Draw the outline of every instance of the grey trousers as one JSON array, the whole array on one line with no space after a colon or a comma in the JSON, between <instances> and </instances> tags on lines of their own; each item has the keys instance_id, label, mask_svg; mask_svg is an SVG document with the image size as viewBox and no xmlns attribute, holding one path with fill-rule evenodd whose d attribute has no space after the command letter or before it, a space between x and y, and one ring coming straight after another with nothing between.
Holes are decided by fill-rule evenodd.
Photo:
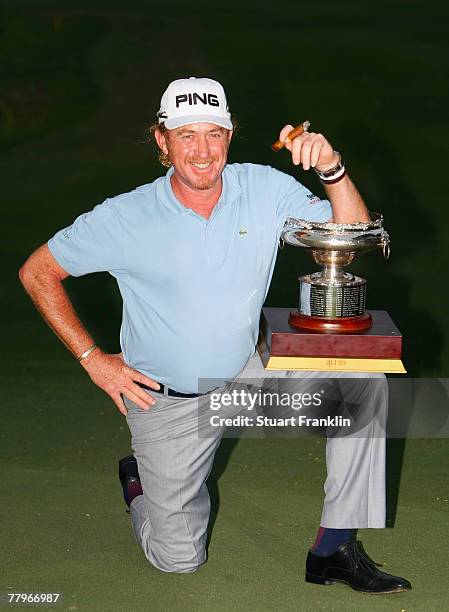
<instances>
[{"instance_id":1,"label":"grey trousers","mask_svg":"<svg viewBox=\"0 0 449 612\"><path fill-rule=\"evenodd\" d=\"M206 559L207 528L210 510L210 502L206 482L211 470L214 456L223 434L224 428L215 428L212 434L208 431L202 436L198 415L198 401L207 402L208 398L179 399L152 393L157 403L147 411L141 411L132 401L124 400L128 410L127 420L132 436L132 447L137 461L144 494L133 499L130 510L133 531L149 562L162 571L186 573L195 571ZM325 495L320 526L332 528L381 528L385 526L385 430L388 402L388 389L385 377L381 374L361 374L337 372L265 371L257 352L249 361L234 382L238 384L246 380L264 379L264 384L270 384L269 379L290 378L289 383L303 392L312 390L324 379L338 379L344 386L345 400L359 406L365 416L363 427L354 436L328 438L326 446L327 476L324 487Z\"/></svg>"}]
</instances>

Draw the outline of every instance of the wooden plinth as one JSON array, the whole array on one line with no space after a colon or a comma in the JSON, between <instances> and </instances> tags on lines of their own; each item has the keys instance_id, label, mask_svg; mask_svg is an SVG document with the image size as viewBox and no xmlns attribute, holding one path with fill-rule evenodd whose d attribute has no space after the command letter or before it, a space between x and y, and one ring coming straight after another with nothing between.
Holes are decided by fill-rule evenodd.
<instances>
[{"instance_id":1,"label":"wooden plinth","mask_svg":"<svg viewBox=\"0 0 449 612\"><path fill-rule=\"evenodd\" d=\"M402 336L386 311L368 311L372 319L372 326L365 331L340 333L321 333L316 331L303 329L294 329L288 324L290 308L271 308L267 307L262 310L260 327L261 331L261 339L259 349L264 365L267 369L284 370L305 370L346 371L406 373L401 360L402 346Z\"/></svg>"}]
</instances>

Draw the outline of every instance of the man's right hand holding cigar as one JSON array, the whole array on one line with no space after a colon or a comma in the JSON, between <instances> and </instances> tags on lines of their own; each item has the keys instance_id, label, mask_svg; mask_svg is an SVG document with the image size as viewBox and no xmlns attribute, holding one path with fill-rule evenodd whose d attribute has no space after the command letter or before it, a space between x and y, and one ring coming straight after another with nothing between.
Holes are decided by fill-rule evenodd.
<instances>
[{"instance_id":1,"label":"man's right hand holding cigar","mask_svg":"<svg viewBox=\"0 0 449 612\"><path fill-rule=\"evenodd\" d=\"M324 187L326 194L332 205L333 211L332 221L336 223L352 223L369 221L369 212L360 194L348 176L340 155L327 140L323 134L310 132L300 126L295 128L291 125L285 125L280 132L279 139L273 146L273 150L277 151L284 147L291 152L293 164L302 166L306 171L313 168L318 175Z\"/></svg>"},{"instance_id":2,"label":"man's right hand holding cigar","mask_svg":"<svg viewBox=\"0 0 449 612\"><path fill-rule=\"evenodd\" d=\"M302 133L291 140L287 137L295 128L291 125L286 125L281 131L279 137L279 141L284 143L285 148L291 152L294 165L302 165L304 170L309 170L311 167L321 171L325 171L330 169L336 165L340 160L340 156L322 134L302 130Z\"/></svg>"}]
</instances>

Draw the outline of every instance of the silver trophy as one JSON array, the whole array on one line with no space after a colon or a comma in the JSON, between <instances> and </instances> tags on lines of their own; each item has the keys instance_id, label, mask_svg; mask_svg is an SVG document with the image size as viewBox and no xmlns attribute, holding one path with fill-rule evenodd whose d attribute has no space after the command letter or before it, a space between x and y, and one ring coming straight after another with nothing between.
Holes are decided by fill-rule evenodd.
<instances>
[{"instance_id":1,"label":"silver trophy","mask_svg":"<svg viewBox=\"0 0 449 612\"><path fill-rule=\"evenodd\" d=\"M366 280L343 270L358 256L376 248L382 248L385 259L389 257L390 241L388 234L382 227L383 217L378 213L370 213L370 222L349 224L319 223L290 218L286 222L282 234L283 242L295 246L305 248L311 255L317 264L323 266L323 271L299 277L299 302L297 312L291 312L289 322L292 326L301 329L330 332L361 331L370 327L372 323L371 316L365 311L366 295Z\"/></svg>"}]
</instances>

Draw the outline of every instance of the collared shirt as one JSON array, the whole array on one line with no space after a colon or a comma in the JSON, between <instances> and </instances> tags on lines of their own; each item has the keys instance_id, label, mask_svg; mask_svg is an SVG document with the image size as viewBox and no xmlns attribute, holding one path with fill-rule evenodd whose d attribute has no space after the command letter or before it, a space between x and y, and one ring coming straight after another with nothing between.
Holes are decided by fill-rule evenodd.
<instances>
[{"instance_id":1,"label":"collared shirt","mask_svg":"<svg viewBox=\"0 0 449 612\"><path fill-rule=\"evenodd\" d=\"M277 254L279 238L287 216L319 221L328 221L332 214L330 203L316 197L292 177L270 167L251 164L231 164L224 168L222 193L208 220L181 204L173 193L170 180L173 168L165 176L125 194L109 199L77 218L72 225L59 231L47 244L59 264L72 276L81 276L92 272L107 271L117 280L123 301L123 316L120 339L125 361L132 367L180 392L198 393L198 379L230 379L237 375L253 352L257 340L260 312L269 288Z\"/></svg>"}]
</instances>

